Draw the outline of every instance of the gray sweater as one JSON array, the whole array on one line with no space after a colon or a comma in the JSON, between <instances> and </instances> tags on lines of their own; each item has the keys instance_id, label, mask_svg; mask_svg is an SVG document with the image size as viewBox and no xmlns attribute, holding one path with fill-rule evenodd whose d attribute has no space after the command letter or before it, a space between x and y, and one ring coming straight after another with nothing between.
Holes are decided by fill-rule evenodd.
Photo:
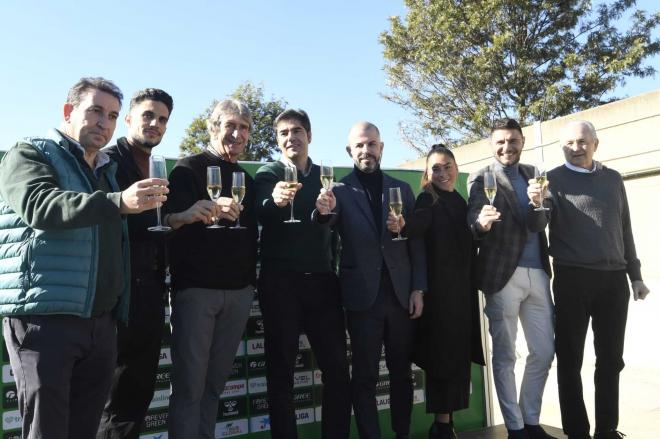
<instances>
[{"instance_id":1,"label":"gray sweater","mask_svg":"<svg viewBox=\"0 0 660 439\"><path fill-rule=\"evenodd\" d=\"M631 281L641 280L640 262L637 256L631 226L629 208L623 181L619 173L596 162L596 170L591 173L581 173L571 170L565 166L559 166L548 173L549 193L544 205L550 208L549 212L535 211L530 207L528 215L528 226L531 231L542 231L549 221L550 254L557 265L579 267L605 271L626 270Z\"/></svg>"}]
</instances>

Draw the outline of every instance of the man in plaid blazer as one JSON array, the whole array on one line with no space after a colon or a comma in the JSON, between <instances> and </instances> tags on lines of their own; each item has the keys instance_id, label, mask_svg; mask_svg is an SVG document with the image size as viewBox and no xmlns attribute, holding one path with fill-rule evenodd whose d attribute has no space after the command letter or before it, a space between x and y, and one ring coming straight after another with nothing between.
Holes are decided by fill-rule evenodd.
<instances>
[{"instance_id":1,"label":"man in plaid blazer","mask_svg":"<svg viewBox=\"0 0 660 439\"><path fill-rule=\"evenodd\" d=\"M526 194L529 179L534 177L534 166L518 163L525 141L519 122L512 119L497 120L491 131L490 142L495 161L469 176L469 206L468 221L479 244L477 264L477 281L486 298L486 310L492 342L494 379L501 410L511 439L552 439L539 425L539 420L543 391L554 355L553 307L549 284L550 270L546 237L544 233L532 233L527 230L526 219L529 199ZM522 325L529 352L518 400L514 370L516 358L515 345L519 319ZM484 192L484 175L489 170L495 177L497 192L492 207Z\"/></svg>"}]
</instances>

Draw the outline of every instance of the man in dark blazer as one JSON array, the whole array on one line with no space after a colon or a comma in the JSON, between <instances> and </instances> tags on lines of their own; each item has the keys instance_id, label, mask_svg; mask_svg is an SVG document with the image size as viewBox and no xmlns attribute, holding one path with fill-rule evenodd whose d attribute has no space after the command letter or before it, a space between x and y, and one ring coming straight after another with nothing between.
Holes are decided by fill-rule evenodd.
<instances>
[{"instance_id":1,"label":"man in dark blazer","mask_svg":"<svg viewBox=\"0 0 660 439\"><path fill-rule=\"evenodd\" d=\"M512 119L497 120L491 131L490 142L495 161L469 176L469 201L468 222L479 242L477 265L477 281L486 298L486 310L492 342L494 379L500 406L510 439L551 439L539 425L539 420L543 391L554 355L553 308L549 284L550 271L545 233L530 233L526 226L528 180L534 177L534 166L518 163L525 142L519 122ZM514 372L518 319L522 325L529 352L518 399ZM484 194L484 173L491 171L496 179L497 192L492 207Z\"/></svg>"},{"instance_id":2,"label":"man in dark blazer","mask_svg":"<svg viewBox=\"0 0 660 439\"><path fill-rule=\"evenodd\" d=\"M319 196L314 214L318 222L335 226L341 237L340 269L339 273L343 304L346 310L352 353L352 373L351 392L360 439L376 439L381 438L375 395L379 371L379 362L383 342L390 381L390 401L392 428L398 439L409 438L409 431L412 400L411 361L414 327L414 319L420 316L423 308L423 293L426 288L426 268L423 242L415 239L393 241L394 234L405 224L403 218L414 208L414 196L409 184L385 175L379 168L384 145L377 127L370 122L359 122L350 129L347 151L354 161L354 170L330 191ZM400 187L403 204L403 217L389 213L389 188Z\"/></svg>"}]
</instances>

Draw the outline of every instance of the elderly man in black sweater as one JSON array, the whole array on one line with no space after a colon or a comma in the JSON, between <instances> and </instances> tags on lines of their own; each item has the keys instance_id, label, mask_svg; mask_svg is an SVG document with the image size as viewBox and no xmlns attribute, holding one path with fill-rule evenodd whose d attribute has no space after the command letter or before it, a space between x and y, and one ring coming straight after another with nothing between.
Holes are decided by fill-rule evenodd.
<instances>
[{"instance_id":1,"label":"elderly man in black sweater","mask_svg":"<svg viewBox=\"0 0 660 439\"><path fill-rule=\"evenodd\" d=\"M255 193L252 179L237 162L248 141L252 120L248 107L244 103L234 100L225 100L216 105L207 123L211 145L201 153L180 159L170 175L173 197L168 200L166 223L176 230L170 242L170 266L174 291L171 299L172 353L172 391L169 410L169 437L173 439L214 438L218 401L231 370L233 362L249 313L256 281L257 229L253 206ZM212 202L207 191L207 169L210 165L221 168L222 189L220 198ZM239 205L231 198L232 174L243 171L245 179L245 199ZM224 228L206 228L215 218L219 218ZM239 216L242 229L232 228Z\"/></svg>"},{"instance_id":2,"label":"elderly man in black sweater","mask_svg":"<svg viewBox=\"0 0 660 439\"><path fill-rule=\"evenodd\" d=\"M565 164L548 172L548 198L543 204L551 209L547 212L534 210L542 201L542 187L531 179L527 194L531 201L527 223L532 231L542 231L549 222L550 253L553 257L555 278L553 284L556 318L556 353L558 361L558 385L563 429L570 439L589 439L590 426L583 398L580 373L588 324L591 318L596 357L595 384L595 439L618 439L624 436L618 430L618 399L619 373L624 368L623 351L628 302L630 293L626 276L630 279L635 300L645 298L649 291L642 280L639 260L636 254L625 187L619 173L593 160L593 155L598 146L598 138L594 126L588 121L571 121L564 127L560 140L566 160Z\"/></svg>"}]
</instances>

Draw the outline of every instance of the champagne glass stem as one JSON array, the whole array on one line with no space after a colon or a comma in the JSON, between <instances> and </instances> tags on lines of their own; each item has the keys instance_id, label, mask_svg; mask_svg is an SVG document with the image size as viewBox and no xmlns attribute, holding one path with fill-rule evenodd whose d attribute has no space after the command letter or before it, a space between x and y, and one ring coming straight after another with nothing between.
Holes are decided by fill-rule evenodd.
<instances>
[{"instance_id":1,"label":"champagne glass stem","mask_svg":"<svg viewBox=\"0 0 660 439\"><path fill-rule=\"evenodd\" d=\"M290 209L291 213L290 220L292 222L295 220L293 210L293 204L294 200L292 199L290 203Z\"/></svg>"},{"instance_id":2,"label":"champagne glass stem","mask_svg":"<svg viewBox=\"0 0 660 439\"><path fill-rule=\"evenodd\" d=\"M161 206L159 205L158 204L156 208L157 218L157 227L160 228L162 227L161 218Z\"/></svg>"},{"instance_id":3,"label":"champagne glass stem","mask_svg":"<svg viewBox=\"0 0 660 439\"><path fill-rule=\"evenodd\" d=\"M401 239L400 230L401 232L400 226L400 222L398 221L397 224L397 237L400 241ZM397 221L398 219L399 220L399 216L397 216Z\"/></svg>"}]
</instances>

